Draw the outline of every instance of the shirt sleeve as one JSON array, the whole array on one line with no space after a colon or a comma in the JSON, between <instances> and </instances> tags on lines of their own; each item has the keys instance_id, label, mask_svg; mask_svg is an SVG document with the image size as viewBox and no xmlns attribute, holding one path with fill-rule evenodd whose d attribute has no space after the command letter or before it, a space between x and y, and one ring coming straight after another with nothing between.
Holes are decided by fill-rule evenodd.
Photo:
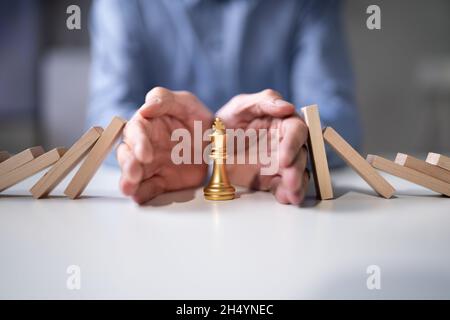
<instances>
[{"instance_id":1,"label":"shirt sleeve","mask_svg":"<svg viewBox=\"0 0 450 320\"><path fill-rule=\"evenodd\" d=\"M143 28L139 25L141 15L136 2L132 1L110 0L97 0L93 3L90 23L91 45L91 71L90 94L87 116L87 126L101 126L105 128L114 116L119 116L127 120L131 118L137 109L143 104L147 90L146 71L147 66L143 58L142 37ZM118 165L115 152L111 152L104 163L110 165Z\"/></svg>"},{"instance_id":2,"label":"shirt sleeve","mask_svg":"<svg viewBox=\"0 0 450 320\"><path fill-rule=\"evenodd\" d=\"M358 112L356 107L354 93L354 82L341 21L341 2L333 0L313 1L300 10L293 58L292 77L292 95L294 103L299 107L314 104L318 104L323 127L330 126L340 133L354 148L359 149L361 141L361 131ZM330 167L337 167L344 163L327 147L328 160Z\"/></svg>"},{"instance_id":3,"label":"shirt sleeve","mask_svg":"<svg viewBox=\"0 0 450 320\"><path fill-rule=\"evenodd\" d=\"M136 110L143 104L146 91L145 70L146 66L143 60L141 34L142 30L139 26L140 13L134 1L108 0L96 0L93 4L90 23L92 64L91 71L90 96L88 110L88 126L99 125L106 126L114 115L129 119Z\"/></svg>"}]
</instances>

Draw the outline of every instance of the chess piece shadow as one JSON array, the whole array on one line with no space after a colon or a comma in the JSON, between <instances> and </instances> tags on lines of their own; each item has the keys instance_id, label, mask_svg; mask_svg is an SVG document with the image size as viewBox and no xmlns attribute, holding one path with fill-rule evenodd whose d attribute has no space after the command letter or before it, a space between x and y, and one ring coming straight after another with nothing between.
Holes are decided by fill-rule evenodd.
<instances>
[{"instance_id":1,"label":"chess piece shadow","mask_svg":"<svg viewBox=\"0 0 450 320\"><path fill-rule=\"evenodd\" d=\"M237 190L235 195L235 199L238 199L244 196L244 197L248 195L254 194L257 190L249 189L243 189L241 190Z\"/></svg>"}]
</instances>

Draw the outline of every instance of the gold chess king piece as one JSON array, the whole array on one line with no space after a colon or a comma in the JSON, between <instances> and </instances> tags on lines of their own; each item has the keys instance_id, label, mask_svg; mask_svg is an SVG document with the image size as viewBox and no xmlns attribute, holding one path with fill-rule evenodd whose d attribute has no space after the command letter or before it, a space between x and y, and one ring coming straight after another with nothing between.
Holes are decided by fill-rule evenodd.
<instances>
[{"instance_id":1,"label":"gold chess king piece","mask_svg":"<svg viewBox=\"0 0 450 320\"><path fill-rule=\"evenodd\" d=\"M213 132L210 136L212 141L212 148L210 156L213 161L213 170L212 175L208 184L204 189L204 195L207 200L230 200L235 198L235 188L230 183L227 176L225 168L226 152L226 136L225 127L219 118L216 118L213 127Z\"/></svg>"}]
</instances>

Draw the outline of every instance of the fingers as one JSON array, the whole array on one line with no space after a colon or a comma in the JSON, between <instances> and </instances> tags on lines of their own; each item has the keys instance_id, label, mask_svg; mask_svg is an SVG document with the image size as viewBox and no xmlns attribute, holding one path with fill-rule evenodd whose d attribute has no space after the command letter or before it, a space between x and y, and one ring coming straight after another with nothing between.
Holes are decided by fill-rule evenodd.
<instances>
[{"instance_id":1,"label":"fingers","mask_svg":"<svg viewBox=\"0 0 450 320\"><path fill-rule=\"evenodd\" d=\"M217 116L221 118L229 125L234 126L243 121L245 122L251 120L257 117L269 116L281 118L291 115L295 112L295 107L290 102L284 101L279 93L269 88L258 93L252 94L242 94L235 97L228 102L225 106L221 108L217 114Z\"/></svg>"},{"instance_id":2,"label":"fingers","mask_svg":"<svg viewBox=\"0 0 450 320\"><path fill-rule=\"evenodd\" d=\"M146 129L145 126L149 127L152 124L148 122L144 124L143 122L138 119L132 119L126 124L124 131L124 138L125 142L129 145L133 154L137 160L143 163L150 163L153 158L153 149L147 132L149 128Z\"/></svg>"},{"instance_id":3,"label":"fingers","mask_svg":"<svg viewBox=\"0 0 450 320\"><path fill-rule=\"evenodd\" d=\"M280 176L277 176L272 183L271 190L279 202L285 204L293 204L298 205L303 201L309 181L309 174L305 168L306 167L307 155L306 148L302 147L293 164L287 168L281 169Z\"/></svg>"},{"instance_id":4,"label":"fingers","mask_svg":"<svg viewBox=\"0 0 450 320\"><path fill-rule=\"evenodd\" d=\"M145 99L145 103L141 106L139 110L139 114L145 118L154 118L166 114L174 115L178 112L182 114L183 110L177 110L180 108L174 108L174 99L173 92L167 89L160 87L155 87L147 93Z\"/></svg>"},{"instance_id":5,"label":"fingers","mask_svg":"<svg viewBox=\"0 0 450 320\"><path fill-rule=\"evenodd\" d=\"M117 156L119 164L122 170L122 173L120 181L120 187L122 192L127 196L131 196L133 200L139 204L142 204L150 200L164 191L164 180L158 176L153 176L143 181L144 175L144 171L142 165L136 159L133 153L127 144L123 143L119 145L117 152Z\"/></svg>"},{"instance_id":6,"label":"fingers","mask_svg":"<svg viewBox=\"0 0 450 320\"><path fill-rule=\"evenodd\" d=\"M147 93L144 104L140 108L138 112L143 117L147 119L154 118L165 115L168 115L174 117L183 122L187 125L191 126L192 124L185 122L191 119L205 121L211 121L212 117L212 114L200 100L193 94L187 91L173 91L160 87L155 87Z\"/></svg>"},{"instance_id":7,"label":"fingers","mask_svg":"<svg viewBox=\"0 0 450 320\"><path fill-rule=\"evenodd\" d=\"M308 134L308 130L306 125L300 117L295 116L283 120L281 130L282 138L280 144L280 166L283 168L290 166L296 157L299 151L305 143L307 139Z\"/></svg>"},{"instance_id":8,"label":"fingers","mask_svg":"<svg viewBox=\"0 0 450 320\"><path fill-rule=\"evenodd\" d=\"M309 174L305 171L302 175L301 180L301 184L302 188L300 188L297 192L293 192L282 186L282 178L276 177L273 188L272 187L272 192L277 200L279 202L283 204L289 204L298 205L302 203L304 199L306 193L309 180Z\"/></svg>"},{"instance_id":9,"label":"fingers","mask_svg":"<svg viewBox=\"0 0 450 320\"><path fill-rule=\"evenodd\" d=\"M308 187L309 180L310 178L309 172L310 171L306 170L303 172L302 187L300 190L298 197L299 201L295 204L297 205L301 204L304 200Z\"/></svg>"},{"instance_id":10,"label":"fingers","mask_svg":"<svg viewBox=\"0 0 450 320\"><path fill-rule=\"evenodd\" d=\"M188 128L193 125L192 120L211 121L212 116L208 109L193 95L186 91L172 91L157 86L147 94L145 102L125 128L124 135L125 142L118 147L117 155L122 171L120 186L124 194L132 196L133 200L141 204L168 190L180 188L176 182L182 181L181 177L167 175L163 175L152 166L160 155L156 154L150 138L155 122L149 120L164 116L174 117ZM305 143L307 136L307 129L301 118L295 115L295 107L290 103L283 100L279 93L272 90L265 90L259 93L240 95L234 98L217 113L229 125L236 128L236 124L252 121L256 117L268 117L279 118L281 123L280 161L281 169L279 175L270 179L261 180L265 190L270 189L274 192L276 199L282 203L299 204L303 199L308 179L305 173L306 159L306 150L300 147Z\"/></svg>"},{"instance_id":11,"label":"fingers","mask_svg":"<svg viewBox=\"0 0 450 320\"><path fill-rule=\"evenodd\" d=\"M158 195L162 194L165 190L165 180L158 176L154 176L151 178L147 179L142 182L136 191L132 198L136 203L141 204L147 202L152 199Z\"/></svg>"},{"instance_id":12,"label":"fingers","mask_svg":"<svg viewBox=\"0 0 450 320\"><path fill-rule=\"evenodd\" d=\"M301 182L302 182L301 178L306 166L306 161L307 157L305 148L301 148L293 164L287 168L281 169L281 173L283 180L283 185L288 189L294 192L298 191L301 187Z\"/></svg>"},{"instance_id":13,"label":"fingers","mask_svg":"<svg viewBox=\"0 0 450 320\"><path fill-rule=\"evenodd\" d=\"M129 196L135 193L142 179L143 175L143 169L141 165L135 157L127 144L121 143L117 150L117 158L122 171L120 182L120 187L122 191L125 195Z\"/></svg>"}]
</instances>

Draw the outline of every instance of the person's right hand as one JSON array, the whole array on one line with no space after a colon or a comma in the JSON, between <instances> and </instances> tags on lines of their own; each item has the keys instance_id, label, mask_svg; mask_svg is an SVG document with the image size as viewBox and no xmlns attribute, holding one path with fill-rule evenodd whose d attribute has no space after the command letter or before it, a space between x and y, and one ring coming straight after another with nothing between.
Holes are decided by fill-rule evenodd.
<instances>
[{"instance_id":1,"label":"person's right hand","mask_svg":"<svg viewBox=\"0 0 450 320\"><path fill-rule=\"evenodd\" d=\"M144 104L134 115L127 124L124 130L124 142L120 144L117 150L117 156L122 172L120 187L124 195L131 196L134 201L140 204L148 201L161 193L199 186L205 179L207 172L207 164L202 161L202 164L175 164L171 158L172 149L179 141L171 141L172 132L176 129L181 128L187 129L193 138L194 120L202 120L202 132L211 127L212 119L212 113L192 94L185 91L171 91L160 87L156 87L147 93Z\"/></svg>"},{"instance_id":2,"label":"person's right hand","mask_svg":"<svg viewBox=\"0 0 450 320\"><path fill-rule=\"evenodd\" d=\"M298 205L304 200L309 180L309 172L306 167L307 161L307 150L305 146L308 135L308 128L302 119L296 114L294 105L284 100L278 92L270 89L252 94L241 94L234 97L218 111L217 116L222 119L226 127L230 129L257 130L272 130L276 132L276 136L266 135L267 139L265 143L273 161L276 165L276 170L269 174L262 174L262 164L260 160L252 164L229 163L226 167L231 183L253 189L272 192L280 203ZM234 153L235 158L240 154L245 160L250 158L250 140L244 149L228 150ZM260 137L258 133L257 149L260 153ZM279 143L274 144L275 140Z\"/></svg>"}]
</instances>

